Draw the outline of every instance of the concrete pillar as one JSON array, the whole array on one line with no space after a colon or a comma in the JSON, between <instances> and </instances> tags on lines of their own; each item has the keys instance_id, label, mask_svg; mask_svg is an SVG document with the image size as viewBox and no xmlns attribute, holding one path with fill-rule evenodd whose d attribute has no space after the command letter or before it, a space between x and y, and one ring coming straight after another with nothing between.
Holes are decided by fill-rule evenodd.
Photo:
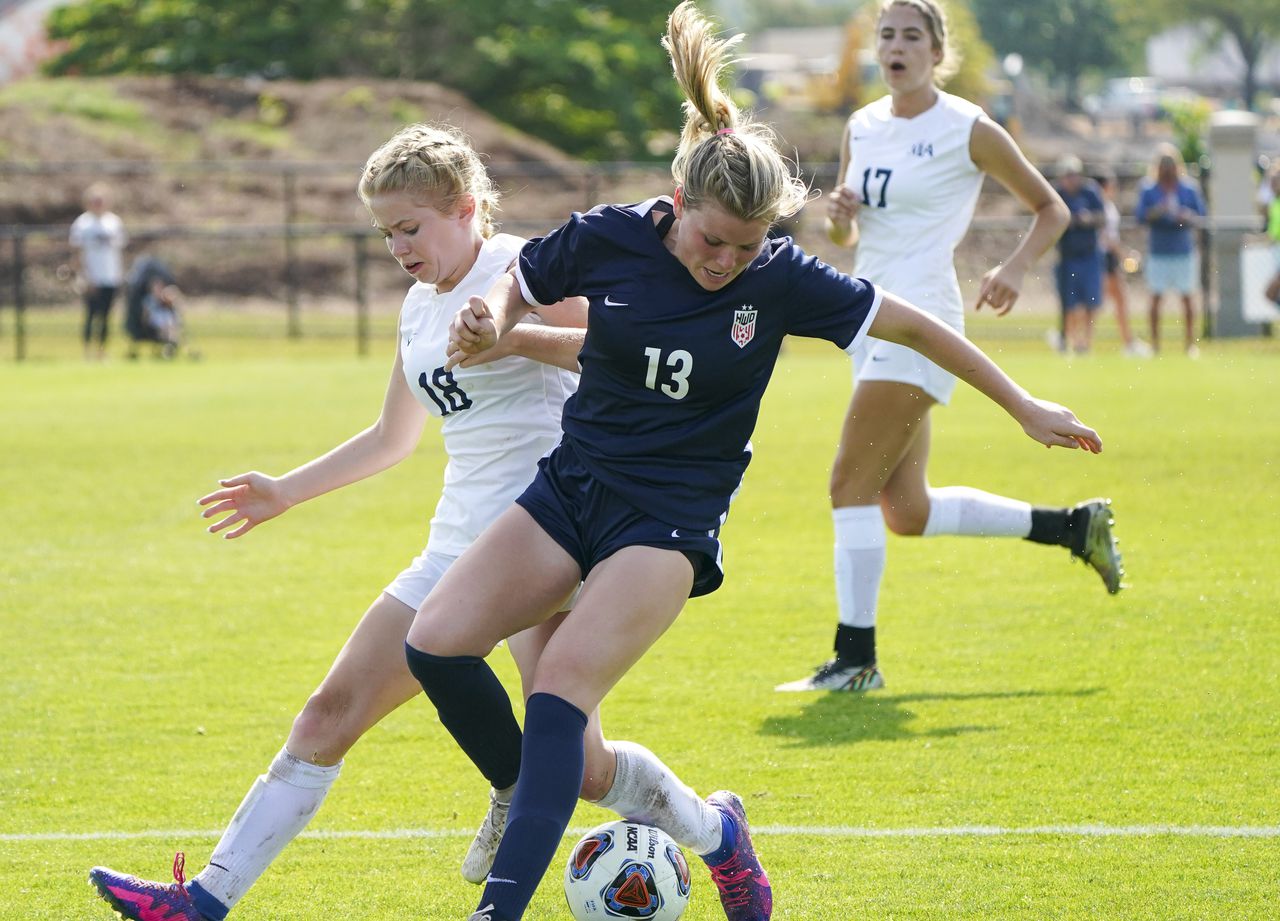
<instances>
[{"instance_id":1,"label":"concrete pillar","mask_svg":"<svg viewBox=\"0 0 1280 921\"><path fill-rule=\"evenodd\" d=\"M1255 158L1259 119L1255 113L1239 111L1219 111L1210 116L1208 144L1211 165L1208 190L1210 223L1212 228L1211 245L1217 295L1216 305L1208 305L1211 335L1216 338L1260 335L1260 324L1245 322L1243 315L1244 293L1242 287L1241 250L1246 229L1253 229L1257 225Z\"/></svg>"}]
</instances>

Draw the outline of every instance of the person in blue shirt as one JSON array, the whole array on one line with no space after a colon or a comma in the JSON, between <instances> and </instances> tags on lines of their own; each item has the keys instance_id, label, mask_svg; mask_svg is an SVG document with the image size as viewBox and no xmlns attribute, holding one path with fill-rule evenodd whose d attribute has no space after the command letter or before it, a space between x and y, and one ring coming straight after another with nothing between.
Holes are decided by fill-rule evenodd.
<instances>
[{"instance_id":1,"label":"person in blue shirt","mask_svg":"<svg viewBox=\"0 0 1280 921\"><path fill-rule=\"evenodd\" d=\"M1063 350L1079 354L1089 353L1092 343L1094 314L1102 303L1102 260L1098 232L1104 221L1104 202L1096 182L1085 177L1080 159L1069 154L1059 162L1059 178L1055 188L1070 212L1070 222L1057 241L1059 260L1056 267L1056 282L1064 320Z\"/></svg>"},{"instance_id":2,"label":"person in blue shirt","mask_svg":"<svg viewBox=\"0 0 1280 921\"><path fill-rule=\"evenodd\" d=\"M521 768L504 835L472 921L512 921L522 918L572 816L583 769L583 735L588 715L677 618L687 598L716 590L723 578L719 530L751 455L750 437L785 335L823 338L848 352L868 334L913 347L999 404L1038 442L1100 452L1101 438L1064 407L1034 399L951 327L863 279L848 277L800 250L790 238L769 238L771 224L797 213L809 195L775 145L771 130L741 113L718 84L735 38L722 41L690 2L672 12L664 41L686 101L684 131L673 163L674 193L629 206L600 206L523 247L512 271L457 313L451 332L449 363L459 363L499 342L528 309L571 294L588 299L588 328L580 354L581 384L564 408L562 441L541 463L535 482L457 559L420 608L405 642L408 664L460 746L479 766L518 734L507 694L482 658L504 637L544 621L582 580L576 604L548 641L539 660L526 706ZM705 855L728 921L767 921L772 915L772 889L751 840L740 797L724 790L707 798L723 814L722 846Z\"/></svg>"},{"instance_id":3,"label":"person in blue shirt","mask_svg":"<svg viewBox=\"0 0 1280 921\"><path fill-rule=\"evenodd\" d=\"M1180 296L1183 306L1185 351L1191 358L1198 355L1194 297L1196 268L1194 231L1206 213L1204 201L1197 187L1186 179L1184 160L1173 144L1163 143L1158 146L1152 162L1151 176L1140 187L1135 215L1139 223L1147 225L1149 232L1145 277L1150 293L1150 343L1153 350L1159 351L1160 304L1163 294L1172 292Z\"/></svg>"}]
</instances>

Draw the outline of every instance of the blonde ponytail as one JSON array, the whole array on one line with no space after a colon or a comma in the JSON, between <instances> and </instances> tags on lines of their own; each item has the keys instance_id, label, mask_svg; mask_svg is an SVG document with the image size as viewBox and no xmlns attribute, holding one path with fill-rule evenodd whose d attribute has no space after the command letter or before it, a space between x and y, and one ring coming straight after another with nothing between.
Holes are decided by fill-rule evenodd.
<instances>
[{"instance_id":1,"label":"blonde ponytail","mask_svg":"<svg viewBox=\"0 0 1280 921\"><path fill-rule=\"evenodd\" d=\"M809 198L807 188L792 172L777 148L774 131L739 110L721 84L721 75L732 63L729 53L743 38L742 34L719 40L711 24L689 0L685 0L671 13L662 43L670 56L675 77L686 99L683 108L685 117L680 144L672 165L672 174L688 208L712 201L742 221L774 221L795 215Z\"/></svg>"}]
</instances>

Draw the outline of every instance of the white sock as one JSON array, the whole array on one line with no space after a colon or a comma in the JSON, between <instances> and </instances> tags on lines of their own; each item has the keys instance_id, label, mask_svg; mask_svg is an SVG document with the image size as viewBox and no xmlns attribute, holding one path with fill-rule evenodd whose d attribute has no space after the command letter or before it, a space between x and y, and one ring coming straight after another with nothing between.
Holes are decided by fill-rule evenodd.
<instances>
[{"instance_id":1,"label":"white sock","mask_svg":"<svg viewBox=\"0 0 1280 921\"><path fill-rule=\"evenodd\" d=\"M1000 496L966 486L952 486L929 490L930 513L922 536L955 535L1026 537L1031 530L1031 507L1029 503Z\"/></svg>"},{"instance_id":2,"label":"white sock","mask_svg":"<svg viewBox=\"0 0 1280 921\"><path fill-rule=\"evenodd\" d=\"M722 822L720 812L710 806L685 784L653 753L640 744L625 742L611 742L617 757L617 768L612 787L597 804L617 813L627 820L655 826L663 830L680 845L691 849L700 856L720 847L722 836Z\"/></svg>"},{"instance_id":3,"label":"white sock","mask_svg":"<svg viewBox=\"0 0 1280 921\"><path fill-rule=\"evenodd\" d=\"M282 749L273 760L266 773L257 778L224 832L205 869L192 880L229 909L237 903L289 842L301 832L318 810L338 775L341 765L317 766L299 759Z\"/></svg>"},{"instance_id":4,"label":"white sock","mask_svg":"<svg viewBox=\"0 0 1280 921\"><path fill-rule=\"evenodd\" d=\"M832 511L835 529L834 569L839 621L843 625L865 628L875 626L879 586L884 572L886 536L882 512L879 504L837 508Z\"/></svg>"}]
</instances>

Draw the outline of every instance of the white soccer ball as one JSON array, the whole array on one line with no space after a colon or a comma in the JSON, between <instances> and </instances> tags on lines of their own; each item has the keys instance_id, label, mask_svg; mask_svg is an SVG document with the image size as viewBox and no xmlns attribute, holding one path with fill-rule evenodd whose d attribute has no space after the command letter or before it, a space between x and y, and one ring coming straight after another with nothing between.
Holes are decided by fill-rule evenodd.
<instances>
[{"instance_id":1,"label":"white soccer ball","mask_svg":"<svg viewBox=\"0 0 1280 921\"><path fill-rule=\"evenodd\" d=\"M656 827L625 821L614 821L591 830L575 844L565 868L564 889L569 908L576 921L602 921L606 919L643 919L647 921L676 921L687 907L690 893L690 872L684 853L668 835Z\"/></svg>"}]
</instances>

